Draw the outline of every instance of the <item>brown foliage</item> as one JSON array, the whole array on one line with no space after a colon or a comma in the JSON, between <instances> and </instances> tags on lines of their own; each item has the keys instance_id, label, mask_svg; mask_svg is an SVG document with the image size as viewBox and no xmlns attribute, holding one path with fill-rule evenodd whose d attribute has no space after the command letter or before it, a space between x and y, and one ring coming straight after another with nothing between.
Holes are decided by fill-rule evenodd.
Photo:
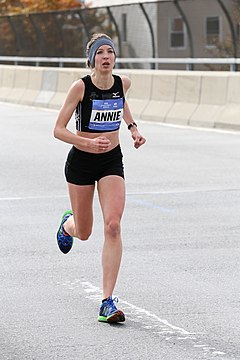
<instances>
[{"instance_id":1,"label":"brown foliage","mask_svg":"<svg viewBox=\"0 0 240 360\"><path fill-rule=\"evenodd\" d=\"M2 15L19 14L23 14L37 12L45 12L50 11L63 10L82 7L82 5L79 1L75 0L37 0L39 1L33 0L0 0L0 14Z\"/></svg>"},{"instance_id":2,"label":"brown foliage","mask_svg":"<svg viewBox=\"0 0 240 360\"><path fill-rule=\"evenodd\" d=\"M113 24L107 13L106 9L92 9L88 8L80 9L82 5L80 1L74 0L0 0L0 48L2 56L46 56L51 57L55 56L76 57L85 57L85 45L89 36L95 32L104 32L114 37L115 35ZM81 22L83 17L85 22Z\"/></svg>"}]
</instances>

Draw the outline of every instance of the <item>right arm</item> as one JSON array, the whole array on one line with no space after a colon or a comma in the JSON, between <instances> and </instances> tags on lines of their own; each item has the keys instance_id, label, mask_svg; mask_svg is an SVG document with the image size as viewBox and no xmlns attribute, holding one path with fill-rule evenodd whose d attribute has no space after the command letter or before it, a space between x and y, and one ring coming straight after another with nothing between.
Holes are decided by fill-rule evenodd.
<instances>
[{"instance_id":1,"label":"right arm","mask_svg":"<svg viewBox=\"0 0 240 360\"><path fill-rule=\"evenodd\" d=\"M81 79L72 84L69 90L65 101L59 112L54 129L54 137L60 140L73 145L86 151L90 150L91 151L101 152L106 150L109 146L109 140L102 136L100 136L94 139L85 138L74 133L67 129L67 126L76 107L78 103L82 101L84 95L85 87L84 83Z\"/></svg>"},{"instance_id":2,"label":"right arm","mask_svg":"<svg viewBox=\"0 0 240 360\"><path fill-rule=\"evenodd\" d=\"M70 88L64 103L59 112L54 129L54 137L60 140L73 145L80 146L85 146L88 144L84 143L88 140L78 136L67 129L67 126L76 107L78 102L82 100L84 92L84 84L82 80L77 80L79 81L74 82Z\"/></svg>"}]
</instances>

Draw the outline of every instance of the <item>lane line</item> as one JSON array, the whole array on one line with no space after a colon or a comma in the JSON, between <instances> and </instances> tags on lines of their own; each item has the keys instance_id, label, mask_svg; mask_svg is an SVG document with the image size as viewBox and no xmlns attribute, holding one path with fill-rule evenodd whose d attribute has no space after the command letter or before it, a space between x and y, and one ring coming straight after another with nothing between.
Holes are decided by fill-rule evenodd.
<instances>
[{"instance_id":1,"label":"lane line","mask_svg":"<svg viewBox=\"0 0 240 360\"><path fill-rule=\"evenodd\" d=\"M239 192L240 188L224 188L222 189L199 189L173 190L169 190L142 192L132 192L126 193L126 197L137 196L160 195L183 194L194 193L215 192ZM1 196L0 201L33 200L49 199L68 198L68 197L67 193L66 195L53 195L31 196L24 196L2 197ZM161 208L169 211L170 210L171 211L175 209L165 208ZM156 205L156 207L160 208L162 207ZM145 202L141 200L136 200L136 201L140 201Z\"/></svg>"},{"instance_id":2,"label":"lane line","mask_svg":"<svg viewBox=\"0 0 240 360\"><path fill-rule=\"evenodd\" d=\"M224 188L220 189L186 189L180 190L182 189L176 190L166 190L156 191L150 192L152 191L146 192L137 193L131 192L130 194L130 192L126 194L127 196L142 195L156 195L175 194L196 193L209 192L236 192L240 191L240 188Z\"/></svg>"},{"instance_id":3,"label":"lane line","mask_svg":"<svg viewBox=\"0 0 240 360\"><path fill-rule=\"evenodd\" d=\"M167 327L167 328L164 330L168 332L168 328L169 328L182 335L194 335L180 327L173 325L166 320L161 318L154 314L149 311L134 305L124 300L121 300L121 304L122 303L126 305L137 313L139 313L143 314L147 316L147 318L151 318L162 324ZM142 315L141 318L143 318Z\"/></svg>"},{"instance_id":4,"label":"lane line","mask_svg":"<svg viewBox=\"0 0 240 360\"><path fill-rule=\"evenodd\" d=\"M155 125L168 128L172 128L197 131L204 132L214 132L222 134L228 134L238 136L240 136L240 134L239 130L229 129L214 128L200 127L188 125L179 124L175 124L160 122L138 119L137 121L144 124L149 125L147 124ZM50 108L42 107L36 107L29 105L8 103L1 101L0 100L0 105L2 105L8 107L17 107L29 109L37 111L39 111L39 110L51 113L58 113L59 110Z\"/></svg>"},{"instance_id":5,"label":"lane line","mask_svg":"<svg viewBox=\"0 0 240 360\"><path fill-rule=\"evenodd\" d=\"M136 313L138 318L141 319L146 318L142 316L144 315L148 318L147 319L151 318L163 325L162 330L163 330L169 333L169 329L173 330L179 334L182 335L189 335L187 336L193 335L193 334L180 327L173 325L166 320L162 319L156 315L145 309L134 305L122 299L120 299L122 304L126 305L123 307L128 310L125 312L128 313L130 309L131 311L132 309L134 313ZM100 288L95 286L89 282L87 281L82 281L81 284L84 290L87 294L94 294L94 296L90 296L89 298L100 300L102 299L102 295L101 290ZM152 328L152 325L148 325L149 328Z\"/></svg>"},{"instance_id":6,"label":"lane line","mask_svg":"<svg viewBox=\"0 0 240 360\"><path fill-rule=\"evenodd\" d=\"M0 198L0 201L11 201L28 200L39 200L44 199L42 200L49 199L67 198L68 198L68 195L58 195L52 196L54 195L49 196L45 195L46 196L30 196L12 197L4 197Z\"/></svg>"},{"instance_id":7,"label":"lane line","mask_svg":"<svg viewBox=\"0 0 240 360\"><path fill-rule=\"evenodd\" d=\"M233 135L240 136L240 134L239 130L230 129L212 128L204 127L200 127L188 125L175 124L159 122L144 120L137 120L147 125L148 124L155 125L163 127L180 129L187 130L191 130L203 132L210 132L224 134L228 134Z\"/></svg>"},{"instance_id":8,"label":"lane line","mask_svg":"<svg viewBox=\"0 0 240 360\"><path fill-rule=\"evenodd\" d=\"M185 346L187 345L201 352L204 359L210 360L212 358L225 356L228 354L200 341L200 337L203 336L206 338L207 334L198 333L194 333L186 330L182 327L170 323L167 319L163 319L148 310L135 305L123 299L120 299L122 309L125 313L129 322L135 323L140 327L146 331L156 335L162 337L167 341L181 341ZM59 285L65 286L74 291L75 289L79 294L79 290L83 290L86 298L99 304L101 303L102 297L102 292L100 288L82 278L83 279L76 279L63 284L59 283Z\"/></svg>"}]
</instances>

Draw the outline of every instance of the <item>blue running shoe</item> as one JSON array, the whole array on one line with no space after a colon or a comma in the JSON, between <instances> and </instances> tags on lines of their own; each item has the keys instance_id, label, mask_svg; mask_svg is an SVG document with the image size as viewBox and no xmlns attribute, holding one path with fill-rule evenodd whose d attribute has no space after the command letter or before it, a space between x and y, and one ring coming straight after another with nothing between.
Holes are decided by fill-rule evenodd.
<instances>
[{"instance_id":1,"label":"blue running shoe","mask_svg":"<svg viewBox=\"0 0 240 360\"><path fill-rule=\"evenodd\" d=\"M118 302L118 298L115 297L113 300L111 296L110 296L103 302L100 308L98 319L98 321L103 322L113 323L124 322L125 320L125 316L123 312L122 311L117 309L114 303L115 301L116 303Z\"/></svg>"},{"instance_id":2,"label":"blue running shoe","mask_svg":"<svg viewBox=\"0 0 240 360\"><path fill-rule=\"evenodd\" d=\"M57 233L57 242L60 250L65 254L66 254L71 250L73 243L73 237L68 234L64 231L63 225L69 217L73 215L72 211L70 210L68 211L67 211L63 214L60 226Z\"/></svg>"}]
</instances>

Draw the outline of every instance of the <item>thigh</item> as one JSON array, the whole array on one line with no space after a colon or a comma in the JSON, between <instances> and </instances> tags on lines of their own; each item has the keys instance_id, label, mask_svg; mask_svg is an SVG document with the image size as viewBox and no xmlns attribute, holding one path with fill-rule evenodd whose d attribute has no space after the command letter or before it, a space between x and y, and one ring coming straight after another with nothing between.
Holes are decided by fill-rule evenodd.
<instances>
[{"instance_id":1,"label":"thigh","mask_svg":"<svg viewBox=\"0 0 240 360\"><path fill-rule=\"evenodd\" d=\"M91 230L93 221L93 208L92 210L94 191L95 185L77 185L68 183L68 187L71 204L72 209L74 217L74 220L77 232L81 229L81 232L85 230Z\"/></svg>"},{"instance_id":2,"label":"thigh","mask_svg":"<svg viewBox=\"0 0 240 360\"><path fill-rule=\"evenodd\" d=\"M98 183L98 191L100 204L102 209L103 215L105 222L113 218L120 220L122 216L125 204L125 182L123 178L119 176L112 175L101 178Z\"/></svg>"}]
</instances>

